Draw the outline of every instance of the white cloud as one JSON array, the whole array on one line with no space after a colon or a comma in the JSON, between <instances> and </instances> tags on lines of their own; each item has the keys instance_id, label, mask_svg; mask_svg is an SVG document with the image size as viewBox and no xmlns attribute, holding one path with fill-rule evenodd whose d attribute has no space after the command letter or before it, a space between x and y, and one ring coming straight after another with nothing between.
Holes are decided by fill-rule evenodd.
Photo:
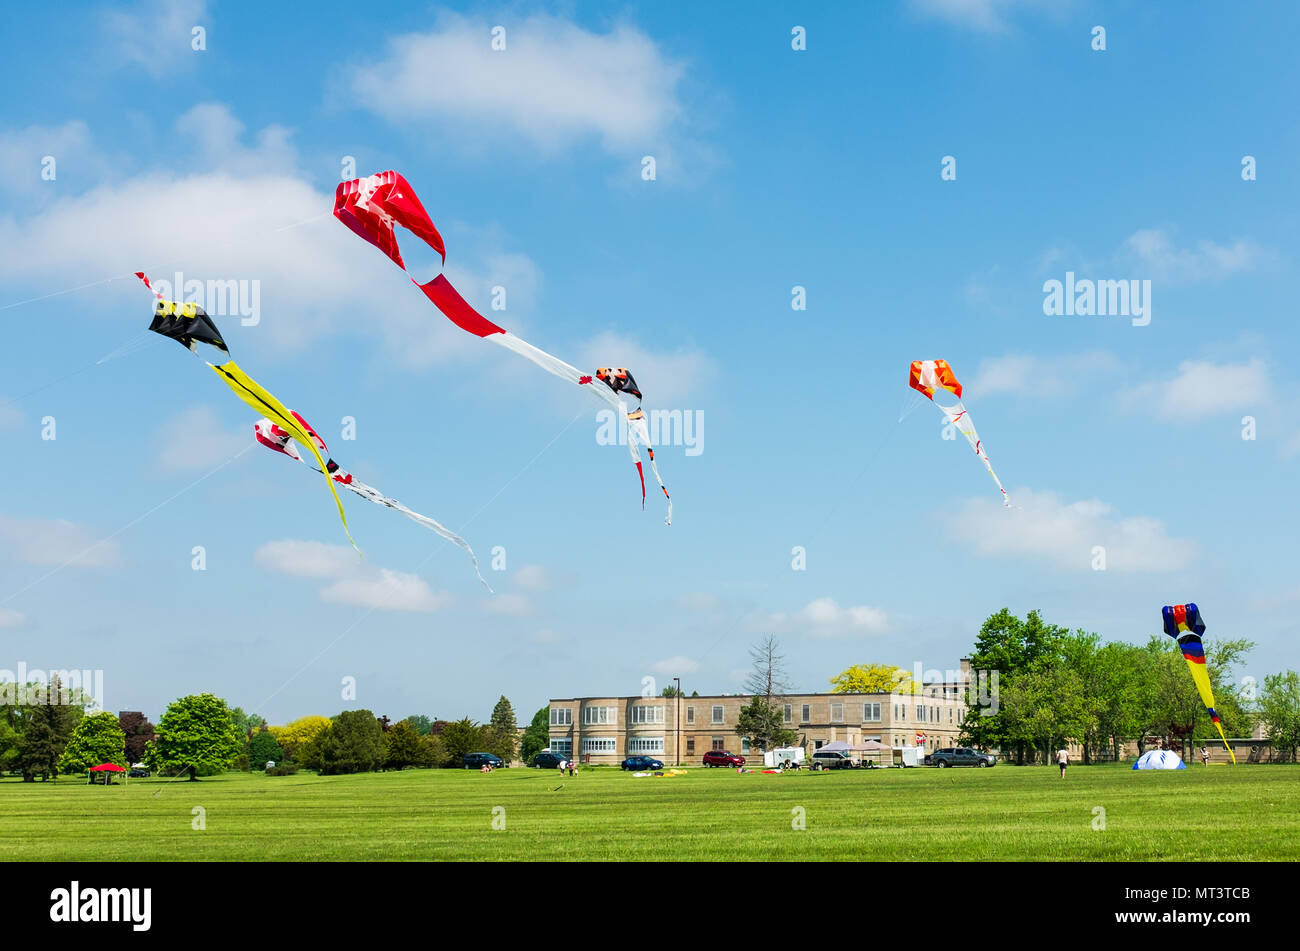
<instances>
[{"instance_id":1,"label":"white cloud","mask_svg":"<svg viewBox=\"0 0 1300 951\"><path fill-rule=\"evenodd\" d=\"M32 565L55 566L74 564L84 567L109 567L119 562L119 550L115 541L95 539L86 526L65 520L19 517L0 515L0 548L17 560Z\"/></svg>"},{"instance_id":2,"label":"white cloud","mask_svg":"<svg viewBox=\"0 0 1300 951\"><path fill-rule=\"evenodd\" d=\"M971 499L954 515L944 516L947 535L969 546L982 555L1021 556L1065 570L1092 571L1097 545L1105 550L1105 570L1123 572L1166 572L1184 569L1199 553L1195 541L1170 536L1161 520L1144 516L1118 516L1111 505L1098 499L1064 502L1055 493L1019 488L1011 492L1014 508L1007 509L991 499Z\"/></svg>"},{"instance_id":3,"label":"white cloud","mask_svg":"<svg viewBox=\"0 0 1300 951\"><path fill-rule=\"evenodd\" d=\"M1017 9L1043 7L1041 0L909 0L912 9L924 16L980 32L991 33L1005 33L1011 26L1010 19Z\"/></svg>"},{"instance_id":4,"label":"white cloud","mask_svg":"<svg viewBox=\"0 0 1300 951\"><path fill-rule=\"evenodd\" d=\"M39 196L43 187L53 198L61 175L65 181L69 178L94 179L104 170L106 163L93 149L89 127L82 120L72 120L57 126L32 125L22 129L0 133L0 188L14 194ZM47 182L43 177L43 162L47 156L53 158L55 179Z\"/></svg>"},{"instance_id":5,"label":"white cloud","mask_svg":"<svg viewBox=\"0 0 1300 951\"><path fill-rule=\"evenodd\" d=\"M153 436L156 447L155 465L166 471L175 472L206 470L225 463L247 448L253 438L251 423L234 429L225 427L211 407L196 405L169 418L160 425Z\"/></svg>"},{"instance_id":6,"label":"white cloud","mask_svg":"<svg viewBox=\"0 0 1300 951\"><path fill-rule=\"evenodd\" d=\"M119 61L142 69L156 80L174 74L177 70L196 66L206 52L192 50L192 31L195 26L211 27L205 0L146 0L127 9L114 9L105 14L105 32L113 52Z\"/></svg>"},{"instance_id":7,"label":"white cloud","mask_svg":"<svg viewBox=\"0 0 1300 951\"><path fill-rule=\"evenodd\" d=\"M692 658L681 655L676 655L650 664L650 670L654 673L661 676L678 676L683 674L690 675L698 673L700 669L700 663Z\"/></svg>"},{"instance_id":8,"label":"white cloud","mask_svg":"<svg viewBox=\"0 0 1300 951\"><path fill-rule=\"evenodd\" d=\"M368 608L375 610L406 612L434 612L448 607L452 600L449 594L433 592L423 580L415 575L380 568L375 576L346 578L333 582L321 591L322 601Z\"/></svg>"},{"instance_id":9,"label":"white cloud","mask_svg":"<svg viewBox=\"0 0 1300 951\"><path fill-rule=\"evenodd\" d=\"M1108 351L1092 350L1077 354L1062 356L1037 356L1018 352L981 360L976 373L966 388L972 395L987 396L1001 392L1031 394L1037 397L1070 395L1091 381L1093 377L1117 370L1120 362Z\"/></svg>"},{"instance_id":10,"label":"white cloud","mask_svg":"<svg viewBox=\"0 0 1300 951\"><path fill-rule=\"evenodd\" d=\"M484 609L487 613L513 617L522 617L529 616L535 612L530 600L525 596L512 593L499 593L492 596L486 603Z\"/></svg>"},{"instance_id":11,"label":"white cloud","mask_svg":"<svg viewBox=\"0 0 1300 951\"><path fill-rule=\"evenodd\" d=\"M525 565L516 571L512 577L512 583L524 590L540 593L549 590L551 586L551 581L544 567L537 565Z\"/></svg>"},{"instance_id":12,"label":"white cloud","mask_svg":"<svg viewBox=\"0 0 1300 951\"><path fill-rule=\"evenodd\" d=\"M306 540L287 539L263 544L255 554L255 560L262 568L296 577L332 580L318 592L323 601L385 611L428 613L447 608L452 600L449 594L434 591L417 575L369 565L348 547Z\"/></svg>"},{"instance_id":13,"label":"white cloud","mask_svg":"<svg viewBox=\"0 0 1300 951\"><path fill-rule=\"evenodd\" d=\"M719 600L714 594L706 592L696 592L681 596L677 600L678 606L684 610L703 613L716 610L719 604Z\"/></svg>"},{"instance_id":14,"label":"white cloud","mask_svg":"<svg viewBox=\"0 0 1300 951\"><path fill-rule=\"evenodd\" d=\"M606 331L579 348L580 367L610 366L626 368L632 373L645 396L646 409L692 409L687 400L699 393L702 381L710 380L715 373L713 362L698 350L680 347L670 352L654 351L625 336Z\"/></svg>"},{"instance_id":15,"label":"white cloud","mask_svg":"<svg viewBox=\"0 0 1300 951\"><path fill-rule=\"evenodd\" d=\"M888 630L889 624L886 612L878 608L862 605L844 607L831 597L823 597L812 601L795 613L776 612L749 618L746 624L756 630L771 631L775 630L804 634L815 637L831 637L855 634L879 634Z\"/></svg>"},{"instance_id":16,"label":"white cloud","mask_svg":"<svg viewBox=\"0 0 1300 951\"><path fill-rule=\"evenodd\" d=\"M355 571L359 560L356 552L346 546L322 543L317 541L287 539L264 544L255 552L255 560L258 565L269 570L296 577L321 579L337 577Z\"/></svg>"},{"instance_id":17,"label":"white cloud","mask_svg":"<svg viewBox=\"0 0 1300 951\"><path fill-rule=\"evenodd\" d=\"M1240 272L1249 271L1269 256L1250 240L1239 239L1228 245L1220 245L1208 240L1199 241L1194 248L1175 246L1167 229L1140 229L1126 239L1121 249L1120 256L1143 270L1141 277L1172 282L1189 283L1208 280L1219 280Z\"/></svg>"},{"instance_id":18,"label":"white cloud","mask_svg":"<svg viewBox=\"0 0 1300 951\"><path fill-rule=\"evenodd\" d=\"M1263 409L1271 399L1267 366L1264 360L1257 358L1244 363L1217 364L1207 361L1185 361L1180 364L1176 375L1169 379L1149 381L1131 389L1121 396L1121 402L1126 408L1151 412L1160 420L1191 423L1208 414L1253 409Z\"/></svg>"},{"instance_id":19,"label":"white cloud","mask_svg":"<svg viewBox=\"0 0 1300 951\"><path fill-rule=\"evenodd\" d=\"M23 414L13 403L0 401L0 431L9 431L17 428L23 424L25 418Z\"/></svg>"},{"instance_id":20,"label":"white cloud","mask_svg":"<svg viewBox=\"0 0 1300 951\"><path fill-rule=\"evenodd\" d=\"M26 627L28 623L28 618L23 613L13 610L0 608L0 629L20 629Z\"/></svg>"},{"instance_id":21,"label":"white cloud","mask_svg":"<svg viewBox=\"0 0 1300 951\"><path fill-rule=\"evenodd\" d=\"M484 357L485 347L434 313L428 301L381 255L332 219L333 194L318 191L292 173L297 161L286 130L273 126L261 131L249 146L242 144L243 127L223 106L206 105L190 110L177 125L191 134L177 137L178 149L167 157L169 172L151 171L123 180L113 179L76 196L57 199L40 211L0 217L0 279L44 289L84 285L89 277L121 277L115 288L100 292L148 312L148 300L130 274L143 268L155 279L172 281L180 271L186 280L236 280L258 289L260 323L245 326L246 313L228 314L204 302L236 351L244 334L265 353L293 352L325 336L348 334L369 340L378 335L394 360L413 367ZM541 280L538 267L525 255L506 251L492 229L469 230L470 253L459 253L447 274L472 303L484 307L493 284L509 289L512 314L526 316ZM383 313L383 320L363 320L357 315Z\"/></svg>"},{"instance_id":22,"label":"white cloud","mask_svg":"<svg viewBox=\"0 0 1300 951\"><path fill-rule=\"evenodd\" d=\"M507 131L550 153L594 138L612 153L655 146L684 112L676 91L685 67L667 57L647 35L626 24L599 35L563 19L539 13L523 19L505 18L506 51L491 49L493 21L448 13L439 16L435 30L391 38L384 59L352 70L347 84L358 103L395 124L408 128L413 120L427 119L442 124L441 144L454 144L459 132L472 128L475 143Z\"/></svg>"}]
</instances>

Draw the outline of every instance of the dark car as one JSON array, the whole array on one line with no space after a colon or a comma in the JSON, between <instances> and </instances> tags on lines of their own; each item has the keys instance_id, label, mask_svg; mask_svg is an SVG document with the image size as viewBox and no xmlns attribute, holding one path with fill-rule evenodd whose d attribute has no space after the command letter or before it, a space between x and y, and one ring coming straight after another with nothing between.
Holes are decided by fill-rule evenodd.
<instances>
[{"instance_id":1,"label":"dark car","mask_svg":"<svg viewBox=\"0 0 1300 951\"><path fill-rule=\"evenodd\" d=\"M644 755L634 755L627 758L620 763L621 769L628 771L660 770L664 768L663 762Z\"/></svg>"},{"instance_id":2,"label":"dark car","mask_svg":"<svg viewBox=\"0 0 1300 951\"><path fill-rule=\"evenodd\" d=\"M132 768L128 773L128 778L148 778L152 775L149 770L144 768Z\"/></svg>"},{"instance_id":3,"label":"dark car","mask_svg":"<svg viewBox=\"0 0 1300 951\"><path fill-rule=\"evenodd\" d=\"M996 764L996 757L970 748L946 748L937 750L928 757L929 763L934 766L944 768L959 766L989 767Z\"/></svg>"},{"instance_id":4,"label":"dark car","mask_svg":"<svg viewBox=\"0 0 1300 951\"><path fill-rule=\"evenodd\" d=\"M536 754L531 763L532 767L553 769L558 768L559 764L568 760L568 757L551 751L543 751Z\"/></svg>"},{"instance_id":5,"label":"dark car","mask_svg":"<svg viewBox=\"0 0 1300 951\"><path fill-rule=\"evenodd\" d=\"M500 758L494 754L486 752L471 752L463 756L462 764L465 769L478 769L486 765L494 768L500 768L506 765Z\"/></svg>"},{"instance_id":6,"label":"dark car","mask_svg":"<svg viewBox=\"0 0 1300 951\"><path fill-rule=\"evenodd\" d=\"M745 765L745 757L722 750L712 750L703 755L703 765L710 767L739 767Z\"/></svg>"}]
</instances>

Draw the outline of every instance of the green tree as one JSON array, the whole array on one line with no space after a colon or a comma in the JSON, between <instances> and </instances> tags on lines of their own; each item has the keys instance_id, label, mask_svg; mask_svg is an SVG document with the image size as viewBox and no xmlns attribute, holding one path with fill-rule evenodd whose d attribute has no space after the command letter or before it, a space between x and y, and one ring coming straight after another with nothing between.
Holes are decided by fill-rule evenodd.
<instances>
[{"instance_id":1,"label":"green tree","mask_svg":"<svg viewBox=\"0 0 1300 951\"><path fill-rule=\"evenodd\" d=\"M254 770L265 770L267 762L273 762L278 765L283 763L284 759L283 749L269 729L263 726L252 736L248 743L248 759L250 768Z\"/></svg>"},{"instance_id":2,"label":"green tree","mask_svg":"<svg viewBox=\"0 0 1300 951\"><path fill-rule=\"evenodd\" d=\"M152 768L160 770L188 771L190 781L196 781L200 772L207 774L227 769L243 750L244 738L232 720L226 702L211 693L181 697L169 705L157 727L157 738L146 747L145 762Z\"/></svg>"},{"instance_id":3,"label":"green tree","mask_svg":"<svg viewBox=\"0 0 1300 951\"><path fill-rule=\"evenodd\" d=\"M38 774L43 781L58 778L59 762L76 726L84 712L81 706L64 702L68 697L57 675L47 684L27 684L24 693L24 704L18 713L20 735L15 765L22 771L24 782L32 782Z\"/></svg>"},{"instance_id":4,"label":"green tree","mask_svg":"<svg viewBox=\"0 0 1300 951\"><path fill-rule=\"evenodd\" d=\"M1023 734L1024 723L1018 723L1014 730L1006 712L1006 705L992 695L995 674L998 692L1003 692L1014 686L1016 678L1040 660L1060 655L1060 642L1067 632L1064 628L1046 623L1036 611L1032 611L1022 620L1005 608L985 619L971 655L971 666L974 677L983 679L971 684L961 731L962 741L986 748L1014 749L1017 763L1023 763L1029 742Z\"/></svg>"},{"instance_id":5,"label":"green tree","mask_svg":"<svg viewBox=\"0 0 1300 951\"><path fill-rule=\"evenodd\" d=\"M383 765L385 755L384 734L379 721L370 710L344 711L335 717L321 739L320 748L320 770L322 774L343 774L376 770Z\"/></svg>"},{"instance_id":6,"label":"green tree","mask_svg":"<svg viewBox=\"0 0 1300 951\"><path fill-rule=\"evenodd\" d=\"M405 722L411 725L420 736L425 736L429 734L433 721L431 718L423 715L416 714L405 718Z\"/></svg>"},{"instance_id":7,"label":"green tree","mask_svg":"<svg viewBox=\"0 0 1300 951\"><path fill-rule=\"evenodd\" d=\"M1289 670L1283 673L1266 675L1259 702L1261 718L1266 723L1266 735L1272 741L1275 752L1285 752L1285 758L1294 761L1300 748L1300 674Z\"/></svg>"},{"instance_id":8,"label":"green tree","mask_svg":"<svg viewBox=\"0 0 1300 951\"><path fill-rule=\"evenodd\" d=\"M515 713L508 699L503 695L499 699L494 708L487 728L490 750L507 763L514 760L518 745L518 733Z\"/></svg>"},{"instance_id":9,"label":"green tree","mask_svg":"<svg viewBox=\"0 0 1300 951\"><path fill-rule=\"evenodd\" d=\"M84 718L78 723L59 761L59 770L65 773L78 773L87 771L90 767L108 763L125 766L125 735L121 729L116 715L105 711Z\"/></svg>"},{"instance_id":10,"label":"green tree","mask_svg":"<svg viewBox=\"0 0 1300 951\"><path fill-rule=\"evenodd\" d=\"M776 705L768 703L763 697L755 696L750 703L740 710L735 731L738 736L749 739L751 747L763 752L779 747L793 745L798 739L796 731L784 727L782 709Z\"/></svg>"},{"instance_id":11,"label":"green tree","mask_svg":"<svg viewBox=\"0 0 1300 951\"><path fill-rule=\"evenodd\" d=\"M326 716L310 715L298 719L284 726L273 726L269 728L284 751L285 758L307 766L299 754L299 749L302 745L318 739L329 726L331 721ZM318 751L318 743L312 748Z\"/></svg>"},{"instance_id":12,"label":"green tree","mask_svg":"<svg viewBox=\"0 0 1300 951\"><path fill-rule=\"evenodd\" d=\"M402 769L410 766L429 765L428 759L429 749L428 745L407 719L393 725L383 736L385 747L384 768L389 769Z\"/></svg>"},{"instance_id":13,"label":"green tree","mask_svg":"<svg viewBox=\"0 0 1300 951\"><path fill-rule=\"evenodd\" d=\"M230 712L232 722L241 735L249 739L261 728L267 726L266 720L259 715L246 713L241 707L235 707Z\"/></svg>"},{"instance_id":14,"label":"green tree","mask_svg":"<svg viewBox=\"0 0 1300 951\"><path fill-rule=\"evenodd\" d=\"M443 755L445 764L452 767L458 767L462 765L463 756L471 752L485 751L487 744L483 728L466 716L460 720L448 723L443 730L440 738L443 745Z\"/></svg>"},{"instance_id":15,"label":"green tree","mask_svg":"<svg viewBox=\"0 0 1300 951\"><path fill-rule=\"evenodd\" d=\"M536 753L549 748L550 739L549 726L550 709L548 705L540 709L534 715L521 740L519 754L525 764L529 764Z\"/></svg>"}]
</instances>

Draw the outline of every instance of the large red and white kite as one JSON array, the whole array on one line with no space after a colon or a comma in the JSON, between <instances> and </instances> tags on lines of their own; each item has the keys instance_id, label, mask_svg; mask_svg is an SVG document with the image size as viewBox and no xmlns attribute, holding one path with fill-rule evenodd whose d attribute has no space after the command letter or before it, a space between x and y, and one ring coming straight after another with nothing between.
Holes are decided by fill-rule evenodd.
<instances>
[{"instance_id":1,"label":"large red and white kite","mask_svg":"<svg viewBox=\"0 0 1300 951\"><path fill-rule=\"evenodd\" d=\"M423 285L412 279L424 294L455 325L476 336L515 352L553 375L591 391L617 411L627 415L629 452L640 476L644 507L645 483L639 446L646 448L653 473L667 501L666 524L671 524L672 501L657 468L644 411L640 408L641 394L629 372L622 368L600 368L585 374L566 362L530 344L479 314L454 288L443 273ZM445 242L412 188L399 173L390 170L339 184L333 214L358 235L377 248L405 272L406 268L399 249L394 226L403 226L439 254L445 265ZM623 394L636 397L637 405L629 412Z\"/></svg>"}]
</instances>

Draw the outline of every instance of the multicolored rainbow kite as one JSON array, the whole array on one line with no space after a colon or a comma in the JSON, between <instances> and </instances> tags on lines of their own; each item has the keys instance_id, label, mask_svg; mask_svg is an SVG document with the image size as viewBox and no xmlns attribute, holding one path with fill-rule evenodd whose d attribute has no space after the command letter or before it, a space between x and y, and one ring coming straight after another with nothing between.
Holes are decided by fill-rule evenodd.
<instances>
[{"instance_id":1,"label":"multicolored rainbow kite","mask_svg":"<svg viewBox=\"0 0 1300 951\"><path fill-rule=\"evenodd\" d=\"M1206 668L1205 654L1201 636L1206 628L1195 602L1182 605L1164 606L1162 610L1164 632L1176 640L1188 665L1201 698L1235 766L1235 755L1227 742L1216 708L1211 684Z\"/></svg>"}]
</instances>

